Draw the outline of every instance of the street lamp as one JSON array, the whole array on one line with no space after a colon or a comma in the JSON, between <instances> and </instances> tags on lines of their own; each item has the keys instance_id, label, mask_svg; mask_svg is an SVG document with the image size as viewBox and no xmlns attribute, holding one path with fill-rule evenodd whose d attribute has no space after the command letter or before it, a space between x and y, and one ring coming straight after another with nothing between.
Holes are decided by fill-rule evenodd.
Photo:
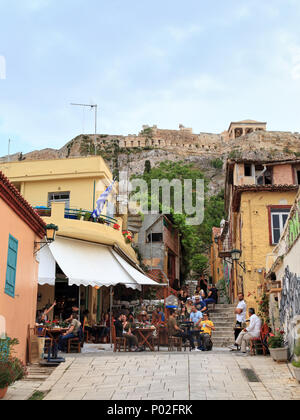
<instances>
[{"instance_id":1,"label":"street lamp","mask_svg":"<svg viewBox=\"0 0 300 420\"><path fill-rule=\"evenodd\" d=\"M42 244L42 246L34 252L34 255L43 248L47 245L49 245L54 242L56 237L56 233L59 229L57 225L53 224L47 224L45 230L45 241L41 242L35 242L35 249L37 246Z\"/></svg>"},{"instance_id":2,"label":"street lamp","mask_svg":"<svg viewBox=\"0 0 300 420\"><path fill-rule=\"evenodd\" d=\"M235 262L243 269L244 273L246 273L246 269L245 264L244 262L239 263L242 253L241 251L237 249L233 249L231 252L231 258L233 262Z\"/></svg>"}]
</instances>

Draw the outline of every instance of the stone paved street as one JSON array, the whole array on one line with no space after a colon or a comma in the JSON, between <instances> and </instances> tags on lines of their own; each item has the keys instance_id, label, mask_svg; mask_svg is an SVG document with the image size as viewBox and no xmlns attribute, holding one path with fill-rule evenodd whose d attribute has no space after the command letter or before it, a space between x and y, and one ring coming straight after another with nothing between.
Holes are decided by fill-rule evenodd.
<instances>
[{"instance_id":1,"label":"stone paved street","mask_svg":"<svg viewBox=\"0 0 300 420\"><path fill-rule=\"evenodd\" d=\"M68 357L65 363L58 367L46 381L37 387L37 391L48 392L44 400L68 400L72 399L81 400L91 399L100 400L216 400L220 399L265 400L277 399L282 400L300 400L300 385L293 377L290 367L286 364L277 364L269 357L243 357L224 350L210 353L155 353L131 354L125 353L97 355L89 355L78 357ZM253 369L261 382L249 382L241 369ZM19 386L19 391L25 395L26 391Z\"/></svg>"}]
</instances>

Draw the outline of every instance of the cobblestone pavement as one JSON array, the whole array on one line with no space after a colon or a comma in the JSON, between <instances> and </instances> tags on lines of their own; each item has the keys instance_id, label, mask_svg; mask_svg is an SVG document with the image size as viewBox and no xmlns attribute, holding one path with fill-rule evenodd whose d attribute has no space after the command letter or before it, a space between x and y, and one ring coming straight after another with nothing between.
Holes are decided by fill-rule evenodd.
<instances>
[{"instance_id":1,"label":"cobblestone pavement","mask_svg":"<svg viewBox=\"0 0 300 420\"><path fill-rule=\"evenodd\" d=\"M300 385L293 377L289 365L276 363L269 357L258 356L252 357L243 357L225 350L211 353L143 353L133 354L124 353L97 355L88 355L80 357L67 357L66 362L58 367L44 383L38 385L36 390L48 393L44 400L174 400L232 400L236 399L249 400L300 400ZM250 369L254 371L260 382L249 382L242 369ZM25 395L26 390L19 386L19 391Z\"/></svg>"}]
</instances>

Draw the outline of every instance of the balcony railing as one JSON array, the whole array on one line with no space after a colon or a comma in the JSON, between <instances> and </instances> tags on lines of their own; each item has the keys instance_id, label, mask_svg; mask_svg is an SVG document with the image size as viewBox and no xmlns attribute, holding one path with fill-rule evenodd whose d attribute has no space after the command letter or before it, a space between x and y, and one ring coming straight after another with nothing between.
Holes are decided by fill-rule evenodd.
<instances>
[{"instance_id":1,"label":"balcony railing","mask_svg":"<svg viewBox=\"0 0 300 420\"><path fill-rule=\"evenodd\" d=\"M231 257L231 252L233 248L232 245L232 241L231 237L227 237L222 241L223 240L219 240L219 257L222 258L226 258Z\"/></svg>"},{"instance_id":2,"label":"balcony railing","mask_svg":"<svg viewBox=\"0 0 300 420\"><path fill-rule=\"evenodd\" d=\"M66 207L65 212L65 219L80 220L96 223L104 224L109 226L113 226L119 223L116 219L115 219L105 215L101 215L96 219L95 220L92 216L92 212L86 210L80 209L81 210L75 209L67 209ZM39 206L35 207L34 206L35 211L42 217L51 217L51 208L47 207Z\"/></svg>"}]
</instances>

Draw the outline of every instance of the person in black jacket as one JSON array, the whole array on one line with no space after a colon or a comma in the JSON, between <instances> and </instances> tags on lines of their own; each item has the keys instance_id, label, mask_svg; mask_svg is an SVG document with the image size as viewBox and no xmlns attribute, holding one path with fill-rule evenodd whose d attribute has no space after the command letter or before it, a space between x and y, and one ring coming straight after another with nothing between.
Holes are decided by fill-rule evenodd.
<instances>
[{"instance_id":1,"label":"person in black jacket","mask_svg":"<svg viewBox=\"0 0 300 420\"><path fill-rule=\"evenodd\" d=\"M131 349L133 345L135 347L135 351L139 351L140 350L138 346L138 340L136 336L132 334L131 330L130 325L127 321L127 317L125 315L121 314L115 322L116 336L119 337L125 337L130 350Z\"/></svg>"}]
</instances>

